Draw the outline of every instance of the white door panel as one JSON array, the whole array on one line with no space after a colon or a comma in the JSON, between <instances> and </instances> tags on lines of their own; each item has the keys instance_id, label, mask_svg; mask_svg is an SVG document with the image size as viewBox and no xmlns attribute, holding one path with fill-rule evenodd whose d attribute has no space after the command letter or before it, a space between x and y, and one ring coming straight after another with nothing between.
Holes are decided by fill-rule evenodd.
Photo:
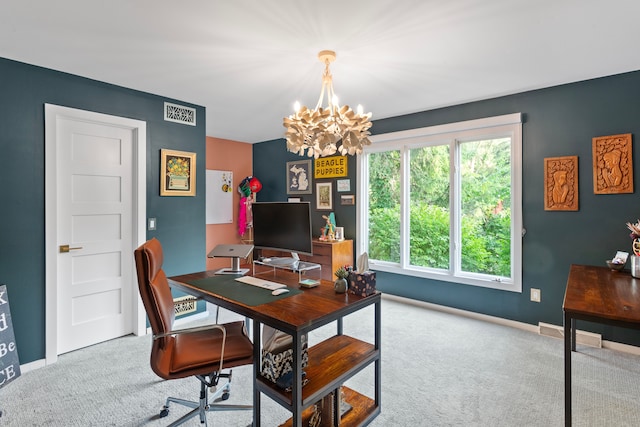
<instances>
[{"instance_id":1,"label":"white door panel","mask_svg":"<svg viewBox=\"0 0 640 427\"><path fill-rule=\"evenodd\" d=\"M108 124L92 123L65 118L58 121L57 140L58 245L69 245L71 251L58 254L58 355L67 352L133 332L132 311L132 262L130 249L132 232L134 135L132 130Z\"/></svg>"}]
</instances>

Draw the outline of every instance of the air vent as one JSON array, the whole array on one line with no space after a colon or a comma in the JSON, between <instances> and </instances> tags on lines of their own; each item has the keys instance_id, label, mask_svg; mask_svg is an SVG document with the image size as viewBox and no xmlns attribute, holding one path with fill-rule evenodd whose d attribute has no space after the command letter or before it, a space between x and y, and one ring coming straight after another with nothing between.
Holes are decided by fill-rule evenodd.
<instances>
[{"instance_id":1,"label":"air vent","mask_svg":"<svg viewBox=\"0 0 640 427\"><path fill-rule=\"evenodd\" d=\"M164 105L164 120L194 126L196 126L196 110L193 108L187 107L165 102Z\"/></svg>"},{"instance_id":2,"label":"air vent","mask_svg":"<svg viewBox=\"0 0 640 427\"><path fill-rule=\"evenodd\" d=\"M176 316L180 316L185 314L194 312L197 310L196 303L197 299L189 296L183 296L185 297L174 298L174 310Z\"/></svg>"}]
</instances>

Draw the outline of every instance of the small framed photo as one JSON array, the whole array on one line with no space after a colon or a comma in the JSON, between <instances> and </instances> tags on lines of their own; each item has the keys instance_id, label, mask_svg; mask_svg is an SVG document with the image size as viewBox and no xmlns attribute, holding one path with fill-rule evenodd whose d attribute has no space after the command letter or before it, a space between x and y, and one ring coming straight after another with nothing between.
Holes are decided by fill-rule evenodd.
<instances>
[{"instance_id":1,"label":"small framed photo","mask_svg":"<svg viewBox=\"0 0 640 427\"><path fill-rule=\"evenodd\" d=\"M341 205L355 205L355 195L341 195Z\"/></svg>"},{"instance_id":2,"label":"small framed photo","mask_svg":"<svg viewBox=\"0 0 640 427\"><path fill-rule=\"evenodd\" d=\"M336 181L337 185L337 191L340 192L346 192L350 191L350 179L340 179Z\"/></svg>"},{"instance_id":3,"label":"small framed photo","mask_svg":"<svg viewBox=\"0 0 640 427\"><path fill-rule=\"evenodd\" d=\"M287 194L293 195L304 194L312 194L312 167L311 160L301 160L295 161L287 162L286 166L287 188Z\"/></svg>"},{"instance_id":4,"label":"small framed photo","mask_svg":"<svg viewBox=\"0 0 640 427\"><path fill-rule=\"evenodd\" d=\"M195 187L196 167L196 153L178 151L166 149L161 149L160 188L160 196L196 196L196 191Z\"/></svg>"},{"instance_id":5,"label":"small framed photo","mask_svg":"<svg viewBox=\"0 0 640 427\"><path fill-rule=\"evenodd\" d=\"M332 184L333 183L329 182L316 183L316 209L321 210L330 210L333 208L332 199Z\"/></svg>"}]
</instances>

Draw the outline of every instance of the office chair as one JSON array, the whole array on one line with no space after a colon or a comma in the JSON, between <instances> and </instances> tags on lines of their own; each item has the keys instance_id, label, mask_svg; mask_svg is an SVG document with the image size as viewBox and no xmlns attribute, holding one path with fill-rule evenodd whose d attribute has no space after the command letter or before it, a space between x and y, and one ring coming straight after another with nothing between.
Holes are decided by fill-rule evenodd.
<instances>
[{"instance_id":1,"label":"office chair","mask_svg":"<svg viewBox=\"0 0 640 427\"><path fill-rule=\"evenodd\" d=\"M194 409L170 425L174 427L199 414L200 422L206 425L206 413L210 411L227 410L244 410L251 409L252 405L228 405L213 403L216 399L227 400L230 392L231 372L223 373L224 369L253 363L253 346L247 335L242 321L176 330L172 330L175 317L173 299L166 275L162 269L163 259L162 247L159 241L153 237L134 251L140 293L153 333L153 337L150 361L151 368L158 376L168 380L194 376L201 382L199 402L194 402L172 397L167 398L166 402L160 413L160 418L169 414L169 403L174 402ZM221 378L226 378L226 384L214 392L209 402L209 388L216 387Z\"/></svg>"}]
</instances>

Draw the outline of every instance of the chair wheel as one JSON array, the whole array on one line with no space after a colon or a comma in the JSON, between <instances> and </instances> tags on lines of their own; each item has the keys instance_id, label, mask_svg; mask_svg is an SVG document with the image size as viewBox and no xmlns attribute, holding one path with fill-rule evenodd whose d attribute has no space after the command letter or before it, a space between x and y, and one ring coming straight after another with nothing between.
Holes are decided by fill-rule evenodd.
<instances>
[{"instance_id":1,"label":"chair wheel","mask_svg":"<svg viewBox=\"0 0 640 427\"><path fill-rule=\"evenodd\" d=\"M228 392L226 392L222 394L221 399L222 400L228 400L230 396L230 393Z\"/></svg>"},{"instance_id":2,"label":"chair wheel","mask_svg":"<svg viewBox=\"0 0 640 427\"><path fill-rule=\"evenodd\" d=\"M164 418L164 417L168 416L169 412L169 408L165 406L160 412L159 416L160 418Z\"/></svg>"}]
</instances>

